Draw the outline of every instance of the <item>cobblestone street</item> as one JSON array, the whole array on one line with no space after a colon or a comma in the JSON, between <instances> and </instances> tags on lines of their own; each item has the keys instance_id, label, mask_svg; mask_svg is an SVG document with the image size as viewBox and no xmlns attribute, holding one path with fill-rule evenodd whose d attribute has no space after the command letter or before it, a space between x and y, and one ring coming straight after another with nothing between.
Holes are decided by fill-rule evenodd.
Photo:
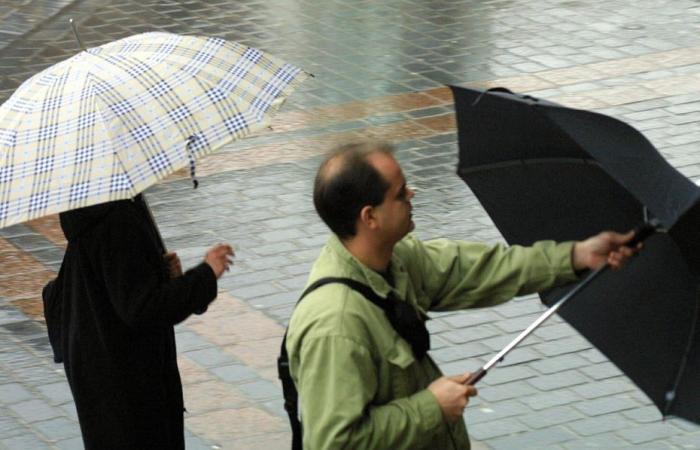
<instances>
[{"instance_id":1,"label":"cobblestone street","mask_svg":"<svg viewBox=\"0 0 700 450\"><path fill-rule=\"evenodd\" d=\"M175 327L187 411L185 420L187 449L289 449L290 435L275 364L284 328L312 264L329 233L314 211L311 196L313 178L324 151L351 139L371 137L394 141L408 181L416 190L413 213L419 238L443 237L494 242L503 239L467 186L456 176L457 146L452 98L446 83L482 87L502 86L569 106L594 110L624 120L640 130L678 170L698 183L700 179L700 2L688 0L579 0L327 1L316 0L3 0L0 6L0 102L6 100L25 78L79 51L67 19L74 18L85 45L95 46L139 32L155 31L218 36L265 50L315 75L294 92L274 120L271 132L230 144L198 164L199 189L194 190L187 173L177 173L146 192L167 246L178 253L187 268L200 262L206 249L218 242L230 242L236 249L235 266L219 280L219 297L204 315L192 317ZM673 417L664 421L656 408L619 370L561 319L553 317L479 384L479 393L464 413L475 450L566 449L700 449L700 426ZM42 316L41 287L57 274L66 244L55 215L0 230L0 449L83 449L72 397L61 366L53 363ZM537 297L528 296L495 308L431 315L432 355L446 374L476 370L545 310Z\"/></svg>"}]
</instances>

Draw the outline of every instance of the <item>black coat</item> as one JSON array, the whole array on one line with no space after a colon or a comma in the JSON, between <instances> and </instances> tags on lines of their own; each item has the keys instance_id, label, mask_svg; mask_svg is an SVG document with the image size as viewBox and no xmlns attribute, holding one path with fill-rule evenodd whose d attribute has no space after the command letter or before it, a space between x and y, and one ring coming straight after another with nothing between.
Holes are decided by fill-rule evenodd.
<instances>
[{"instance_id":1,"label":"black coat","mask_svg":"<svg viewBox=\"0 0 700 450\"><path fill-rule=\"evenodd\" d=\"M163 250L156 236L156 232L141 199L111 202L60 214L61 226L68 241L61 282L62 302L60 325L60 341L66 373L74 398L86 449L184 449L183 402L181 382L177 366L173 325L182 321L194 312L202 313L217 294L217 280L210 267L203 263L176 279L169 279L163 259Z\"/></svg>"}]
</instances>

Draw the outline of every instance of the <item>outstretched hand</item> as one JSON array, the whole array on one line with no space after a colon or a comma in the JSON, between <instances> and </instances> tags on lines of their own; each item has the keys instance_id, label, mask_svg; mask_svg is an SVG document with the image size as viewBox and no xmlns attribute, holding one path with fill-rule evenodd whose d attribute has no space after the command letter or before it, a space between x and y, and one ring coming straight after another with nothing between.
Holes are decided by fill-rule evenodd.
<instances>
[{"instance_id":1,"label":"outstretched hand","mask_svg":"<svg viewBox=\"0 0 700 450\"><path fill-rule=\"evenodd\" d=\"M231 258L235 255L233 248L227 244L217 244L206 253L204 261L211 267L214 273L217 278L221 277L224 271L228 271L230 266L233 262Z\"/></svg>"},{"instance_id":2,"label":"outstretched hand","mask_svg":"<svg viewBox=\"0 0 700 450\"><path fill-rule=\"evenodd\" d=\"M634 235L634 231L630 231L624 234L610 231L605 231L575 244L572 256L572 262L575 270L596 269L607 263L613 269L618 269L624 265L631 256L641 249L642 245L640 242L635 248L624 245L633 239Z\"/></svg>"}]
</instances>

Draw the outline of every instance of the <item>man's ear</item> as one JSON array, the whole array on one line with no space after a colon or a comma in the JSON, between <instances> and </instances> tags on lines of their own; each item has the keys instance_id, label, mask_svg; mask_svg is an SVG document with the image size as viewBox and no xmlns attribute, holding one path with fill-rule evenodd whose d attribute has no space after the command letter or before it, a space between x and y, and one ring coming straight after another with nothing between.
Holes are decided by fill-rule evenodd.
<instances>
[{"instance_id":1,"label":"man's ear","mask_svg":"<svg viewBox=\"0 0 700 450\"><path fill-rule=\"evenodd\" d=\"M374 229L377 225L376 218L374 214L374 207L367 205L362 208L359 215L359 221L361 225L370 229Z\"/></svg>"}]
</instances>

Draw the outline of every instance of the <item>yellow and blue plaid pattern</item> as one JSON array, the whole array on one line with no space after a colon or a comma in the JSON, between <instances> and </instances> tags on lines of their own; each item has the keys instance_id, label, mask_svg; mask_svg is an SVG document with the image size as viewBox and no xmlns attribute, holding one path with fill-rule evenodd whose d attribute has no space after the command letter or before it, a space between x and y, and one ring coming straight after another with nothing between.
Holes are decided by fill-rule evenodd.
<instances>
[{"instance_id":1,"label":"yellow and blue plaid pattern","mask_svg":"<svg viewBox=\"0 0 700 450\"><path fill-rule=\"evenodd\" d=\"M216 38L206 38L160 33L144 33L84 51L37 74L22 84L8 101L0 107L0 228L45 215L114 200L130 198L166 176L227 143L264 128L284 100L308 75L299 69L253 48Z\"/></svg>"}]
</instances>

